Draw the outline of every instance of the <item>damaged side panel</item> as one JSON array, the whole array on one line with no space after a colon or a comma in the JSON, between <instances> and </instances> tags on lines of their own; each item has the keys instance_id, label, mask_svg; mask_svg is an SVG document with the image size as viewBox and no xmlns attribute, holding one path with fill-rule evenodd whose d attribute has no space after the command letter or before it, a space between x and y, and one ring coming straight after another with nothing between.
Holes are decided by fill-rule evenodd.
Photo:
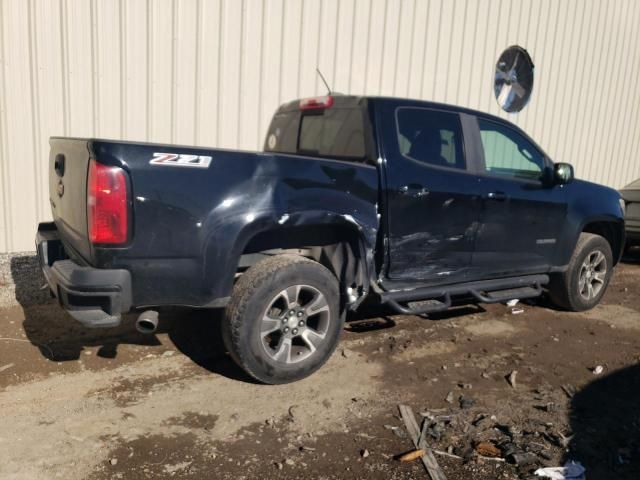
<instances>
[{"instance_id":1,"label":"damaged side panel","mask_svg":"<svg viewBox=\"0 0 640 480\"><path fill-rule=\"evenodd\" d=\"M161 146L165 152L207 156L212 158L207 168L170 168L149 165L158 145L121 142L95 141L95 153L109 163L123 167L132 177L133 241L124 249L95 248L91 265L101 268L125 268L131 272L134 283L134 305L171 305L216 306L230 295L239 260L248 246L257 247L257 242L274 238L279 249L303 239L305 245L316 245L317 238L329 246L343 232L352 232L353 238L358 238L358 255L371 260L378 230L375 204L378 200L378 178L375 166L356 163L291 155L205 149L191 147Z\"/></svg>"},{"instance_id":2,"label":"damaged side panel","mask_svg":"<svg viewBox=\"0 0 640 480\"><path fill-rule=\"evenodd\" d=\"M447 283L468 280L472 275L472 255L481 206L480 189L474 170L473 150L466 145L460 115L433 109L406 107L390 99L381 103L378 121L381 128L385 160L386 226L388 234L388 253L386 275L391 282Z\"/></svg>"},{"instance_id":3,"label":"damaged side panel","mask_svg":"<svg viewBox=\"0 0 640 480\"><path fill-rule=\"evenodd\" d=\"M322 245L328 247L316 256L324 255L326 263L335 265L334 269L351 282L368 284L368 276L373 275L372 258L378 232L378 220L375 207L378 195L376 167L316 158L308 160L302 157L284 154L260 155L260 162L255 168L261 172L247 177L231 202L223 200L207 217L220 228L211 225L205 253L205 266L227 264L222 268L205 268L205 285L215 286L212 298L227 296L231 290L235 268L241 255L273 249L283 250ZM359 265L352 265L355 255L367 266L365 271L358 271ZM352 253L348 256L342 249L346 240ZM226 278L220 278L220 272L231 272ZM340 260L351 259L340 267Z\"/></svg>"}]
</instances>

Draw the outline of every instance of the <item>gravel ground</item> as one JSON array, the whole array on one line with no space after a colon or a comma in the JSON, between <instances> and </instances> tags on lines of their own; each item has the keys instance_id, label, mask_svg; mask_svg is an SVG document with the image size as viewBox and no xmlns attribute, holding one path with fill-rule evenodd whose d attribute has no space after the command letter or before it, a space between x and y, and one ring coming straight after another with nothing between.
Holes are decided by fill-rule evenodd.
<instances>
[{"instance_id":1,"label":"gravel ground","mask_svg":"<svg viewBox=\"0 0 640 480\"><path fill-rule=\"evenodd\" d=\"M589 313L565 313L549 308L544 299L516 306L522 313L504 305L464 306L432 317L362 315L348 322L340 346L328 364L312 377L288 386L255 385L235 367L223 350L215 314L177 310L162 312L160 333L146 336L136 333L130 317L119 329L84 330L52 302L0 309L0 478L31 479L191 478L250 479L338 478L429 479L420 462L400 463L396 456L413 449L398 414L398 403L409 405L425 428L429 445L442 453L436 457L448 479L529 479L536 468L577 460L585 464L588 479L640 479L640 410L637 403L640 391L640 258L630 258L618 268L603 303ZM479 457L478 451L497 458Z\"/></svg>"},{"instance_id":2,"label":"gravel ground","mask_svg":"<svg viewBox=\"0 0 640 480\"><path fill-rule=\"evenodd\" d=\"M50 298L49 292L48 288L44 288L45 280L39 267L38 259L34 252L21 252L10 254L0 254L0 308L20 305L25 306L29 306L46 303Z\"/></svg>"}]
</instances>

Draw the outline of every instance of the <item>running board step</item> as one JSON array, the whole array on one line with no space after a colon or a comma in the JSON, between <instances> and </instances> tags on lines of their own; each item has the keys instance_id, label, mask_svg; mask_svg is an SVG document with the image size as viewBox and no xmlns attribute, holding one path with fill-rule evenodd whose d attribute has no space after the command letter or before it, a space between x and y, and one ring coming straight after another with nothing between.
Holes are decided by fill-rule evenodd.
<instances>
[{"instance_id":1,"label":"running board step","mask_svg":"<svg viewBox=\"0 0 640 480\"><path fill-rule=\"evenodd\" d=\"M542 294L542 289L539 285L529 287L524 287L501 290L486 292L471 291L472 296L485 303L496 303L503 302L514 299L520 299L531 298L539 296Z\"/></svg>"},{"instance_id":2,"label":"running board step","mask_svg":"<svg viewBox=\"0 0 640 480\"><path fill-rule=\"evenodd\" d=\"M439 312L446 310L451 307L451 299L449 295L445 294L442 300L435 299L419 300L408 302L406 308L398 302L392 299L387 299L385 303L389 305L398 312L409 315L416 315Z\"/></svg>"},{"instance_id":3,"label":"running board step","mask_svg":"<svg viewBox=\"0 0 640 480\"><path fill-rule=\"evenodd\" d=\"M543 293L542 286L549 282L549 275L529 275L518 277L498 279L435 287L429 287L383 292L380 296L381 302L390 306L399 313L414 315L436 312L446 310L452 306L451 296L457 296L472 295L478 302L489 303L496 303L510 300L536 297Z\"/></svg>"}]
</instances>

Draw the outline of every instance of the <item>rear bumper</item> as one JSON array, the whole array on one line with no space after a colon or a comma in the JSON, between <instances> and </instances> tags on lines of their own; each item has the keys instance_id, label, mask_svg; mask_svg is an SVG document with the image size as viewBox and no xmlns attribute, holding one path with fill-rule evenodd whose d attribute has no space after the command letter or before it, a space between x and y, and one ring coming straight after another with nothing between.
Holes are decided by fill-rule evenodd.
<instances>
[{"instance_id":1,"label":"rear bumper","mask_svg":"<svg viewBox=\"0 0 640 480\"><path fill-rule=\"evenodd\" d=\"M67 256L54 223L41 223L36 234L36 247L41 269L52 292L58 300L59 304L74 318L87 327L112 327L120 324L122 314L131 310L132 302L131 275L127 269L100 269L79 265Z\"/></svg>"}]
</instances>

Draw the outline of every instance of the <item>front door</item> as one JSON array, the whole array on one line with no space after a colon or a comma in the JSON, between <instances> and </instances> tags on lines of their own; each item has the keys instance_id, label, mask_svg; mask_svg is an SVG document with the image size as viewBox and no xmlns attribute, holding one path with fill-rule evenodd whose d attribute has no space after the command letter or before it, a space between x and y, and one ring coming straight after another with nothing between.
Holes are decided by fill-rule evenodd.
<instances>
[{"instance_id":1,"label":"front door","mask_svg":"<svg viewBox=\"0 0 640 480\"><path fill-rule=\"evenodd\" d=\"M458 113L428 108L420 108L398 105L389 102L384 105L381 114L386 166L386 218L388 238L387 276L389 280L407 283L454 283L470 279L473 246L480 208L479 179L468 167L470 160L465 154L465 143L461 118Z\"/></svg>"},{"instance_id":2,"label":"front door","mask_svg":"<svg viewBox=\"0 0 640 480\"><path fill-rule=\"evenodd\" d=\"M507 124L479 117L477 122L484 153L483 178L483 202L472 265L485 277L509 276L547 272L554 262L567 211L566 197L564 188L549 181L553 166L541 151L522 133Z\"/></svg>"}]
</instances>

